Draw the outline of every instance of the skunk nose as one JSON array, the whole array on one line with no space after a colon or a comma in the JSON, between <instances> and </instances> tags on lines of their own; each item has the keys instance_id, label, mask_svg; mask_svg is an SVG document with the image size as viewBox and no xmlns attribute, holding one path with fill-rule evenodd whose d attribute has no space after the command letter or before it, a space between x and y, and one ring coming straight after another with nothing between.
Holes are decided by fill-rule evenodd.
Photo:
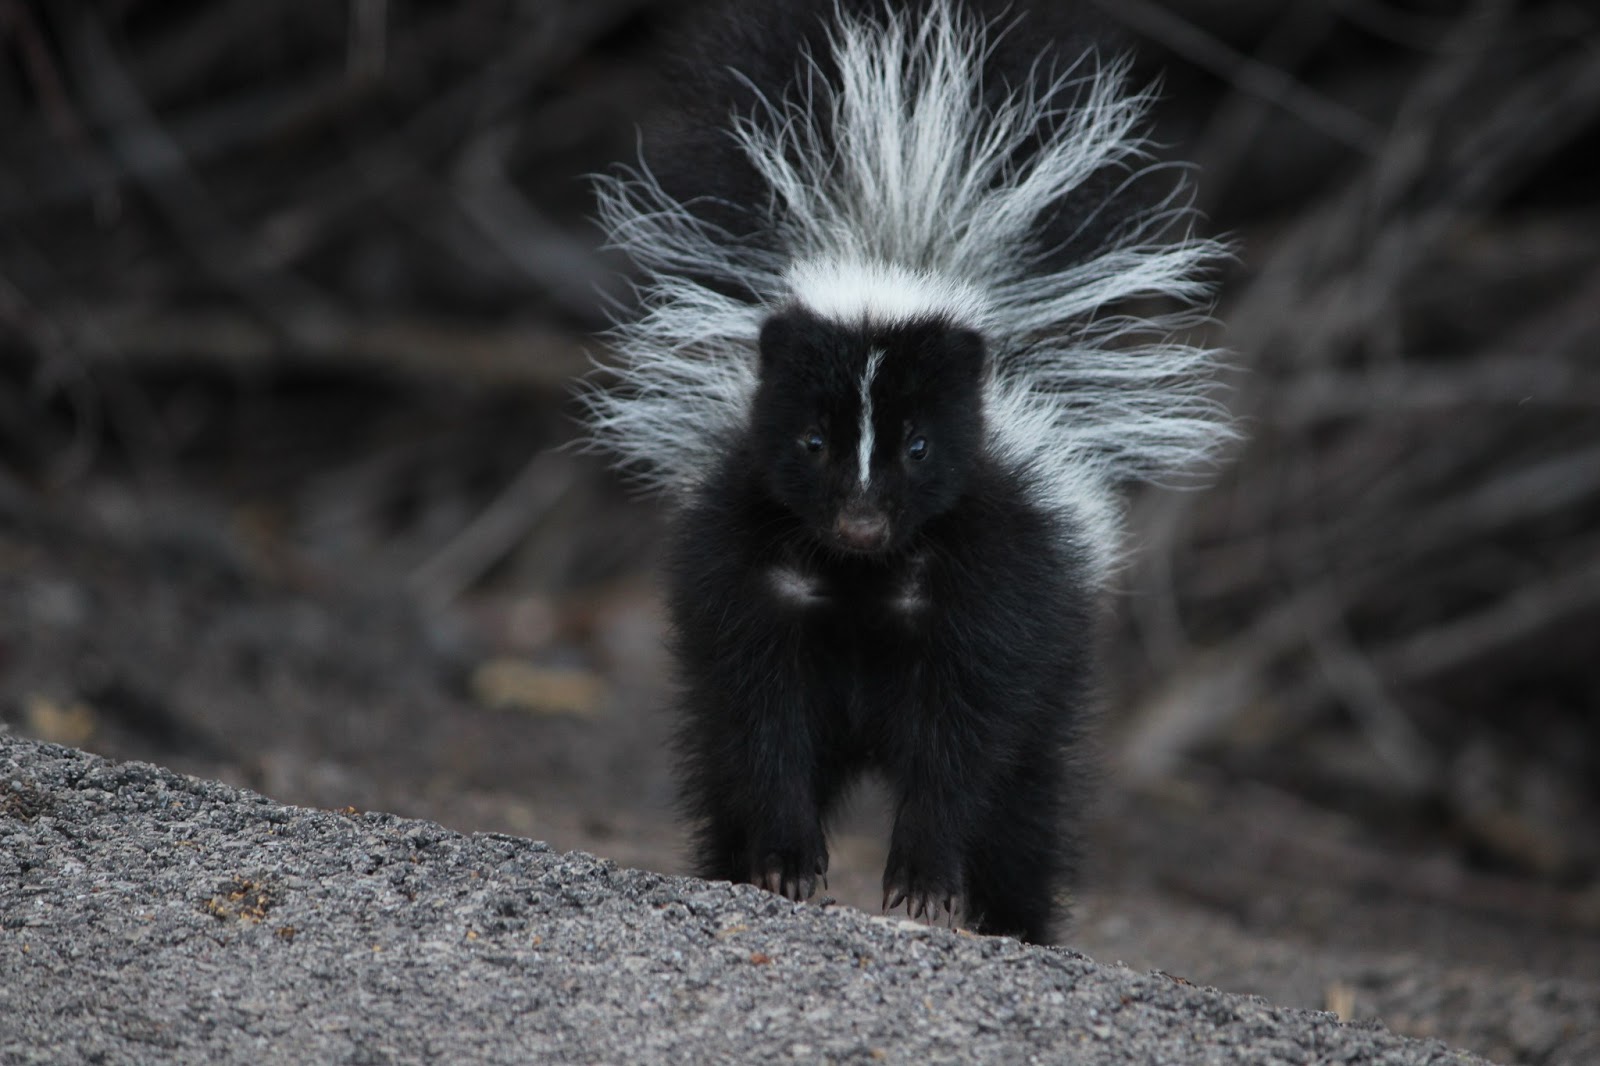
<instances>
[{"instance_id":1,"label":"skunk nose","mask_svg":"<svg viewBox=\"0 0 1600 1066\"><path fill-rule=\"evenodd\" d=\"M834 532L840 544L849 549L859 551L874 551L882 549L889 541L889 523L887 517L879 512L851 512L842 513L837 520Z\"/></svg>"}]
</instances>

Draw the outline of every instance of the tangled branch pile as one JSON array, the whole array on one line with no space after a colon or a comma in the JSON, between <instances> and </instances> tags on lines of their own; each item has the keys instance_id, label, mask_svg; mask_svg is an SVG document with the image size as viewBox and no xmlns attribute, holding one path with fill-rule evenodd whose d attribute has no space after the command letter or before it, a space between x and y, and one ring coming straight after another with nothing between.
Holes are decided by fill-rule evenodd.
<instances>
[{"instance_id":1,"label":"tangled branch pile","mask_svg":"<svg viewBox=\"0 0 1600 1066\"><path fill-rule=\"evenodd\" d=\"M1238 212L1242 264L1219 313L1226 340L1241 356L1234 401L1248 438L1211 493L1152 496L1139 513L1151 552L1132 582L1134 623L1163 687L1143 693L1123 759L1135 776L1160 773L1191 748L1227 743L1236 761L1283 784L1438 816L1487 858L1553 875L1592 876L1599 856L1590 834L1600 796L1600 675L1593 658L1600 625L1600 196L1600 20L1570 5L1471 4L1447 15L1408 15L1373 4L1289 5L1215 110L1201 150L1234 185L1207 191ZM1350 149L1331 179L1296 186L1293 162L1271 171L1274 132L1248 88L1253 70L1291 68L1307 79L1275 102ZM1327 70L1316 61L1354 24L1401 39L1369 66ZM1333 102L1342 87L1364 112ZM1250 197L1277 205L1254 212Z\"/></svg>"},{"instance_id":2,"label":"tangled branch pile","mask_svg":"<svg viewBox=\"0 0 1600 1066\"><path fill-rule=\"evenodd\" d=\"M1580 3L1314 1L1240 4L1103 2L1167 73L1166 135L1176 155L1199 159L1203 203L1240 251L1218 309L1218 342L1239 353L1230 396L1246 434L1209 491L1142 495L1134 512L1143 554L1127 575L1126 626L1112 653L1124 772L1137 781L1201 763L1440 821L1489 859L1567 879L1592 878L1600 864L1592 827L1600 807L1600 343L1600 17ZM16 501L71 485L109 455L181 469L233 407L175 404L174 380L214 392L341 379L508 388L549 416L545 440L560 438L559 396L620 266L597 250L580 175L628 153L660 27L694 9L687 1L285 0L274 4L0 0L0 137L0 496ZM549 504L588 469L558 455L490 487ZM486 555L432 583L453 593L483 573L517 533L514 506Z\"/></svg>"}]
</instances>

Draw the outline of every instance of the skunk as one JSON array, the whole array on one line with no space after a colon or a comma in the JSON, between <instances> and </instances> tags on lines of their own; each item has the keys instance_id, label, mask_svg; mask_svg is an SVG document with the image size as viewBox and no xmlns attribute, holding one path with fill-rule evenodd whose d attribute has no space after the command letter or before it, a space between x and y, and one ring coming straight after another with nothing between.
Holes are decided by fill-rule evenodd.
<instances>
[{"instance_id":1,"label":"skunk","mask_svg":"<svg viewBox=\"0 0 1600 1066\"><path fill-rule=\"evenodd\" d=\"M1092 697L1095 636L1103 590L1119 556L1117 487L1201 460L1226 434L1206 384L1214 353L1171 339L1197 312L1217 245L1190 235L1182 183L1157 179L1140 132L1147 94L1129 91L1127 62L1107 58L1053 5L971 0L793 0L740 6L703 35L676 80L675 119L643 144L641 164L597 179L600 221L641 270L639 312L613 329L616 382L586 394L590 439L673 503L667 595L680 683L679 778L702 876L756 884L797 900L810 897L828 872L827 823L844 793L866 771L883 775L894 798L883 907L1046 943L1078 850L1071 829L1082 774L1070 762ZM1153 296L1179 309L1136 317L1129 304Z\"/></svg>"}]
</instances>

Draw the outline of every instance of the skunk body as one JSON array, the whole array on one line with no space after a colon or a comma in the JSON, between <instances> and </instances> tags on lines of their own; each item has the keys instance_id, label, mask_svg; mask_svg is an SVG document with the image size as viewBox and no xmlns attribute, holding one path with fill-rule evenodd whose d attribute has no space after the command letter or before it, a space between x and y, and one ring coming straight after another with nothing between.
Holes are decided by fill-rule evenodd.
<instances>
[{"instance_id":1,"label":"skunk body","mask_svg":"<svg viewBox=\"0 0 1600 1066\"><path fill-rule=\"evenodd\" d=\"M810 896L827 870L826 821L843 793L864 771L883 774L895 800L884 900L920 915L961 917L979 931L1048 940L1056 895L1074 864L1068 759L1090 696L1097 600L1117 552L1116 483L1179 466L1203 455L1221 434L1200 388L1209 353L1170 341L1177 318L1130 318L1115 311L1128 298L1201 296L1196 272L1216 251L1203 240L1161 240L1179 207L1138 197L1141 99L1054 15L972 0L822 0L745 13L708 35L673 133L646 148L641 169L600 182L602 220L644 270L642 315L616 329L621 386L589 396L594 438L675 502L668 599L681 678L680 778L704 876L756 883L797 899Z\"/></svg>"},{"instance_id":2,"label":"skunk body","mask_svg":"<svg viewBox=\"0 0 1600 1066\"><path fill-rule=\"evenodd\" d=\"M937 319L840 325L798 307L772 317L761 336L762 373L749 434L709 477L677 524L671 559L670 603L685 694L682 732L685 794L700 829L699 856L702 876L761 884L797 899L809 896L828 866L825 821L846 787L865 770L883 773L896 800L884 901L943 918L958 901L979 930L1045 940L1053 891L1070 863L1064 818L1063 755L1086 691L1092 583L1083 559L1063 548L1055 519L1031 500L1024 479L986 453L980 402L984 352L979 336Z\"/></svg>"}]
</instances>

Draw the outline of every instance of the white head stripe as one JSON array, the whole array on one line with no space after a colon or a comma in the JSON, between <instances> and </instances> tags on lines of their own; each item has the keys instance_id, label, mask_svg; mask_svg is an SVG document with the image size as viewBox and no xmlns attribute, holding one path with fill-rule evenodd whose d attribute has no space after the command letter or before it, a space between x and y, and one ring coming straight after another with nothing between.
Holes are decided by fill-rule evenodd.
<instances>
[{"instance_id":1,"label":"white head stripe","mask_svg":"<svg viewBox=\"0 0 1600 1066\"><path fill-rule=\"evenodd\" d=\"M860 393L861 399L861 423L858 450L859 480L862 487L866 487L870 480L870 463L875 441L871 392L871 386L884 357L883 350L874 350L869 355L861 381Z\"/></svg>"}]
</instances>

